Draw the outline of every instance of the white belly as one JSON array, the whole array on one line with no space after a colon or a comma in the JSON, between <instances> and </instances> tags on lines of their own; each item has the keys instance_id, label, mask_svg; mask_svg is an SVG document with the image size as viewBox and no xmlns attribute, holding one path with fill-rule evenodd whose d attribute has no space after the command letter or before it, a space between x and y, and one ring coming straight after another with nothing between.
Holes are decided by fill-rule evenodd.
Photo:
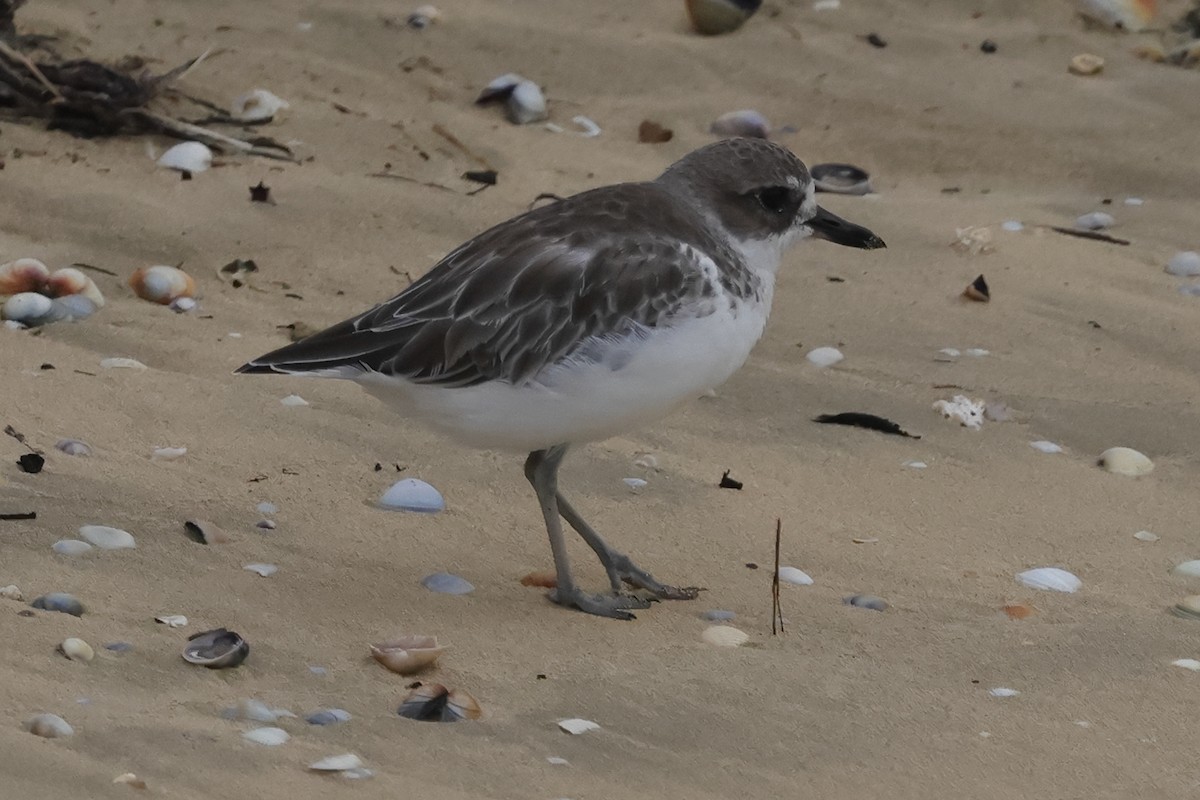
<instances>
[{"instance_id":1,"label":"white belly","mask_svg":"<svg viewBox=\"0 0 1200 800\"><path fill-rule=\"evenodd\" d=\"M366 390L406 415L413 416L473 447L528 452L559 444L595 441L643 426L727 380L743 364L764 330L769 309L767 304L744 303L734 313L728 309L651 332L648 338L631 344L616 368L611 363L579 364L550 368L531 384L518 387L498 382L460 388L444 388L391 381L372 375L357 378Z\"/></svg>"}]
</instances>

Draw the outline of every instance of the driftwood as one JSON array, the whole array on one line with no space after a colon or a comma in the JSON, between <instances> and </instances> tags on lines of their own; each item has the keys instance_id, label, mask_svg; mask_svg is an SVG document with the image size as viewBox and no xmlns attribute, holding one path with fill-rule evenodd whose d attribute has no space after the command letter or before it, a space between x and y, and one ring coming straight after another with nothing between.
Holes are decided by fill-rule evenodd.
<instances>
[{"instance_id":1,"label":"driftwood","mask_svg":"<svg viewBox=\"0 0 1200 800\"><path fill-rule=\"evenodd\" d=\"M198 66L211 52L204 53L158 76L144 69L144 60L133 55L112 66L86 59L61 60L46 43L47 37L17 34L13 14L26 0L0 0L0 119L22 122L41 121L50 130L61 130L81 138L157 134L202 142L221 151L289 160L296 160L289 147L265 136L237 137L164 113L155 107L159 100L185 101L211 112L218 111L222 122L236 122L229 113L216 105L177 90L173 85Z\"/></svg>"}]
</instances>

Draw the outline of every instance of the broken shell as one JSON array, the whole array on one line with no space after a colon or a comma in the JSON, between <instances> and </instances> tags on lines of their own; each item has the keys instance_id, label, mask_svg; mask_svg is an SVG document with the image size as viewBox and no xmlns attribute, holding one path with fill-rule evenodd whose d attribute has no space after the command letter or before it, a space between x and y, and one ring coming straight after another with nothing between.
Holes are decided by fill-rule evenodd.
<instances>
[{"instance_id":1,"label":"broken shell","mask_svg":"<svg viewBox=\"0 0 1200 800\"><path fill-rule=\"evenodd\" d=\"M320 726L334 725L344 723L351 719L351 715L347 711L337 708L330 708L326 709L321 709L305 716L305 720L310 724Z\"/></svg>"},{"instance_id":2,"label":"broken shell","mask_svg":"<svg viewBox=\"0 0 1200 800\"><path fill-rule=\"evenodd\" d=\"M93 453L91 447L82 441L73 439L61 439L55 444L55 448L68 455L75 456L89 456Z\"/></svg>"},{"instance_id":3,"label":"broken shell","mask_svg":"<svg viewBox=\"0 0 1200 800\"><path fill-rule=\"evenodd\" d=\"M310 764L307 768L314 771L333 772L340 772L361 768L363 761L356 755L348 753L346 754L327 757Z\"/></svg>"},{"instance_id":4,"label":"broken shell","mask_svg":"<svg viewBox=\"0 0 1200 800\"><path fill-rule=\"evenodd\" d=\"M88 663L92 661L94 657L94 649L85 641L78 638L68 638L58 645L57 652L70 660Z\"/></svg>"},{"instance_id":5,"label":"broken shell","mask_svg":"<svg viewBox=\"0 0 1200 800\"><path fill-rule=\"evenodd\" d=\"M56 553L68 556L78 556L93 550L93 546L86 542L73 539L55 541L52 545L52 550Z\"/></svg>"},{"instance_id":6,"label":"broken shell","mask_svg":"<svg viewBox=\"0 0 1200 800\"><path fill-rule=\"evenodd\" d=\"M1182 251L1172 256L1166 267L1166 272L1179 277L1191 277L1200 276L1200 253L1192 251Z\"/></svg>"},{"instance_id":7,"label":"broken shell","mask_svg":"<svg viewBox=\"0 0 1200 800\"><path fill-rule=\"evenodd\" d=\"M1172 613L1180 617L1192 619L1200 619L1200 595L1191 595L1186 597L1173 607Z\"/></svg>"},{"instance_id":8,"label":"broken shell","mask_svg":"<svg viewBox=\"0 0 1200 800\"><path fill-rule=\"evenodd\" d=\"M424 684L413 689L399 707L398 714L403 717L420 721L454 722L467 719L478 719L482 713L480 706L474 697L462 690L450 690L439 684Z\"/></svg>"},{"instance_id":9,"label":"broken shell","mask_svg":"<svg viewBox=\"0 0 1200 800\"><path fill-rule=\"evenodd\" d=\"M439 572L427 576L420 581L424 587L434 592L455 595L465 595L471 593L475 587L468 581L460 576L444 572Z\"/></svg>"},{"instance_id":10,"label":"broken shell","mask_svg":"<svg viewBox=\"0 0 1200 800\"><path fill-rule=\"evenodd\" d=\"M1035 589L1068 593L1072 593L1081 588L1082 582L1077 576L1065 570L1051 567L1030 569L1017 575L1016 579L1025 586Z\"/></svg>"},{"instance_id":11,"label":"broken shell","mask_svg":"<svg viewBox=\"0 0 1200 800\"><path fill-rule=\"evenodd\" d=\"M1152 24L1156 11L1156 0L1074 0L1079 13L1087 19L1110 28L1130 32L1140 32Z\"/></svg>"},{"instance_id":12,"label":"broken shell","mask_svg":"<svg viewBox=\"0 0 1200 800\"><path fill-rule=\"evenodd\" d=\"M483 105L508 99L518 84L525 80L521 75L514 73L507 73L492 80L482 91L475 101L476 105Z\"/></svg>"},{"instance_id":13,"label":"broken shell","mask_svg":"<svg viewBox=\"0 0 1200 800\"><path fill-rule=\"evenodd\" d=\"M749 640L749 635L736 627L725 625L711 625L704 630L701 637L704 642L721 647L737 647Z\"/></svg>"},{"instance_id":14,"label":"broken shell","mask_svg":"<svg viewBox=\"0 0 1200 800\"><path fill-rule=\"evenodd\" d=\"M229 536L220 528L205 520L189 520L184 523L185 536L198 543L208 545L225 543L229 541Z\"/></svg>"},{"instance_id":15,"label":"broken shell","mask_svg":"<svg viewBox=\"0 0 1200 800\"><path fill-rule=\"evenodd\" d=\"M552 589L557 587L557 577L554 572L546 571L535 571L523 576L520 580L521 585L529 587L533 587L548 588Z\"/></svg>"},{"instance_id":16,"label":"broken shell","mask_svg":"<svg viewBox=\"0 0 1200 800\"><path fill-rule=\"evenodd\" d=\"M186 455L188 451L186 447L158 447L153 450L151 454L151 459L157 461L174 461Z\"/></svg>"},{"instance_id":17,"label":"broken shell","mask_svg":"<svg viewBox=\"0 0 1200 800\"><path fill-rule=\"evenodd\" d=\"M210 148L199 142L190 141L178 144L168 149L157 161L156 165L186 173L197 173L205 171L212 165L213 153Z\"/></svg>"},{"instance_id":18,"label":"broken shell","mask_svg":"<svg viewBox=\"0 0 1200 800\"><path fill-rule=\"evenodd\" d=\"M563 731L572 735L580 735L592 731L598 730L602 727L599 724L592 721L580 718L571 718L558 721L558 727Z\"/></svg>"},{"instance_id":19,"label":"broken shell","mask_svg":"<svg viewBox=\"0 0 1200 800\"><path fill-rule=\"evenodd\" d=\"M263 89L255 89L236 98L232 103L231 110L233 118L239 121L256 123L269 121L280 111L289 107L288 103L271 92Z\"/></svg>"},{"instance_id":20,"label":"broken shell","mask_svg":"<svg viewBox=\"0 0 1200 800\"><path fill-rule=\"evenodd\" d=\"M0 310L0 315L3 319L18 322L28 327L35 327L59 321L72 319L68 309L50 298L38 293L24 292L9 297Z\"/></svg>"},{"instance_id":21,"label":"broken shell","mask_svg":"<svg viewBox=\"0 0 1200 800\"><path fill-rule=\"evenodd\" d=\"M136 549L136 542L133 536L124 530L102 525L85 525L80 527L79 531L81 538L98 548L106 550L127 549Z\"/></svg>"},{"instance_id":22,"label":"broken shell","mask_svg":"<svg viewBox=\"0 0 1200 800\"><path fill-rule=\"evenodd\" d=\"M1171 661L1171 665L1187 669L1193 671L1200 671L1200 660L1186 658L1182 658Z\"/></svg>"},{"instance_id":23,"label":"broken shell","mask_svg":"<svg viewBox=\"0 0 1200 800\"><path fill-rule=\"evenodd\" d=\"M125 357L111 357L100 360L100 367L106 369L118 369L147 370L148 366L134 359Z\"/></svg>"},{"instance_id":24,"label":"broken shell","mask_svg":"<svg viewBox=\"0 0 1200 800\"><path fill-rule=\"evenodd\" d=\"M513 123L521 125L545 119L547 115L546 101L541 89L535 82L527 80L522 80L513 89L509 95L506 108L508 117Z\"/></svg>"},{"instance_id":25,"label":"broken shell","mask_svg":"<svg viewBox=\"0 0 1200 800\"><path fill-rule=\"evenodd\" d=\"M439 645L436 636L408 635L369 646L372 657L389 670L403 675L412 674L432 665L446 648Z\"/></svg>"},{"instance_id":26,"label":"broken shell","mask_svg":"<svg viewBox=\"0 0 1200 800\"><path fill-rule=\"evenodd\" d=\"M0 588L0 597L9 600L20 601L24 601L24 595L16 584L11 584Z\"/></svg>"},{"instance_id":27,"label":"broken shell","mask_svg":"<svg viewBox=\"0 0 1200 800\"><path fill-rule=\"evenodd\" d=\"M1107 229L1115 224L1115 220L1113 216L1104 212L1092 212L1078 217L1075 222L1075 226L1077 229L1093 231Z\"/></svg>"},{"instance_id":28,"label":"broken shell","mask_svg":"<svg viewBox=\"0 0 1200 800\"><path fill-rule=\"evenodd\" d=\"M760 8L762 0L686 0L687 13L693 27L699 33L705 35L718 35L731 32L739 28Z\"/></svg>"},{"instance_id":29,"label":"broken shell","mask_svg":"<svg viewBox=\"0 0 1200 800\"><path fill-rule=\"evenodd\" d=\"M809 171L815 183L815 191L851 195L863 195L871 193L870 176L868 172L854 165L839 163L815 164Z\"/></svg>"},{"instance_id":30,"label":"broken shell","mask_svg":"<svg viewBox=\"0 0 1200 800\"><path fill-rule=\"evenodd\" d=\"M395 483L384 492L379 501L379 505L385 509L427 513L436 513L445 509L445 501L436 488L424 481L413 478L406 478Z\"/></svg>"},{"instance_id":31,"label":"broken shell","mask_svg":"<svg viewBox=\"0 0 1200 800\"><path fill-rule=\"evenodd\" d=\"M1030 442L1030 446L1040 452L1048 454L1057 454L1063 452L1063 448L1056 443L1044 440Z\"/></svg>"},{"instance_id":32,"label":"broken shell","mask_svg":"<svg viewBox=\"0 0 1200 800\"><path fill-rule=\"evenodd\" d=\"M1200 577L1200 560L1190 560L1179 564L1174 567L1172 571L1175 575L1183 577L1194 578Z\"/></svg>"},{"instance_id":33,"label":"broken shell","mask_svg":"<svg viewBox=\"0 0 1200 800\"><path fill-rule=\"evenodd\" d=\"M26 729L32 734L46 738L58 738L71 736L74 732L73 728L61 717L55 714L43 713L35 716L26 723Z\"/></svg>"},{"instance_id":34,"label":"broken shell","mask_svg":"<svg viewBox=\"0 0 1200 800\"><path fill-rule=\"evenodd\" d=\"M290 735L286 731L281 728L275 727L259 727L243 733L243 738L251 742L267 746L278 746L284 744L290 739Z\"/></svg>"},{"instance_id":35,"label":"broken shell","mask_svg":"<svg viewBox=\"0 0 1200 800\"><path fill-rule=\"evenodd\" d=\"M1073 74L1081 76L1090 76L1098 74L1102 71L1105 63L1103 58L1092 54L1084 53L1074 56L1070 61L1068 67L1068 71Z\"/></svg>"},{"instance_id":36,"label":"broken shell","mask_svg":"<svg viewBox=\"0 0 1200 800\"><path fill-rule=\"evenodd\" d=\"M167 627L174 628L183 627L188 624L188 618L183 615L161 615L155 617L155 622L166 625Z\"/></svg>"},{"instance_id":37,"label":"broken shell","mask_svg":"<svg viewBox=\"0 0 1200 800\"><path fill-rule=\"evenodd\" d=\"M982 273L970 284L963 291L963 296L973 301L980 302L990 302L990 289Z\"/></svg>"},{"instance_id":38,"label":"broken shell","mask_svg":"<svg viewBox=\"0 0 1200 800\"><path fill-rule=\"evenodd\" d=\"M223 628L192 634L183 650L182 657L190 663L201 665L211 669L232 668L241 664L247 657L250 649L248 643L237 633Z\"/></svg>"},{"instance_id":39,"label":"broken shell","mask_svg":"<svg viewBox=\"0 0 1200 800\"><path fill-rule=\"evenodd\" d=\"M989 689L989 694L994 697L1001 698L1006 698L1018 696L1020 692L1014 689L1006 687L997 687Z\"/></svg>"},{"instance_id":40,"label":"broken shell","mask_svg":"<svg viewBox=\"0 0 1200 800\"><path fill-rule=\"evenodd\" d=\"M1024 604L1007 604L1002 609L1009 618L1017 620L1023 620L1035 614L1036 610L1031 606Z\"/></svg>"},{"instance_id":41,"label":"broken shell","mask_svg":"<svg viewBox=\"0 0 1200 800\"><path fill-rule=\"evenodd\" d=\"M437 8L431 5L423 5L414 10L408 17L406 21L408 26L417 30L421 30L436 22L441 19L441 13Z\"/></svg>"},{"instance_id":42,"label":"broken shell","mask_svg":"<svg viewBox=\"0 0 1200 800\"><path fill-rule=\"evenodd\" d=\"M833 347L819 347L809 351L806 355L806 360L820 367L828 367L836 364L844 360L844 355L837 349Z\"/></svg>"},{"instance_id":43,"label":"broken shell","mask_svg":"<svg viewBox=\"0 0 1200 800\"><path fill-rule=\"evenodd\" d=\"M860 594L848 597L843 600L844 604L856 607L879 611L885 611L889 608L889 604L883 599L877 596Z\"/></svg>"},{"instance_id":44,"label":"broken shell","mask_svg":"<svg viewBox=\"0 0 1200 800\"><path fill-rule=\"evenodd\" d=\"M196 288L194 279L184 271L170 266L159 265L135 270L129 279L128 284L140 298L163 305L168 305L179 297L193 297Z\"/></svg>"},{"instance_id":45,"label":"broken shell","mask_svg":"<svg viewBox=\"0 0 1200 800\"><path fill-rule=\"evenodd\" d=\"M814 582L812 578L804 572L794 567L784 566L779 568L778 573L778 577L781 582L797 585L812 585Z\"/></svg>"},{"instance_id":46,"label":"broken shell","mask_svg":"<svg viewBox=\"0 0 1200 800\"><path fill-rule=\"evenodd\" d=\"M1154 468L1153 462L1146 456L1138 451L1125 447L1113 447L1103 452L1098 460L1097 465L1112 473L1134 477L1148 475Z\"/></svg>"},{"instance_id":47,"label":"broken shell","mask_svg":"<svg viewBox=\"0 0 1200 800\"><path fill-rule=\"evenodd\" d=\"M112 783L117 784L125 784L140 790L144 790L148 787L145 781L133 773L125 773L113 779Z\"/></svg>"},{"instance_id":48,"label":"broken shell","mask_svg":"<svg viewBox=\"0 0 1200 800\"><path fill-rule=\"evenodd\" d=\"M81 602L70 594L61 592L53 592L35 598L30 604L33 608L64 613L78 617L82 616L85 609Z\"/></svg>"},{"instance_id":49,"label":"broken shell","mask_svg":"<svg viewBox=\"0 0 1200 800\"><path fill-rule=\"evenodd\" d=\"M269 577L278 571L278 566L273 564L261 563L253 563L244 565L243 569L257 574L262 577Z\"/></svg>"},{"instance_id":50,"label":"broken shell","mask_svg":"<svg viewBox=\"0 0 1200 800\"><path fill-rule=\"evenodd\" d=\"M104 306L105 300L95 283L79 269L70 267L57 270L51 274L46 281L44 292L51 297L60 298L72 295L83 296L92 302L96 308Z\"/></svg>"},{"instance_id":51,"label":"broken shell","mask_svg":"<svg viewBox=\"0 0 1200 800\"><path fill-rule=\"evenodd\" d=\"M44 262L32 258L21 258L0 265L0 297L5 297L26 292L41 292L50 273Z\"/></svg>"},{"instance_id":52,"label":"broken shell","mask_svg":"<svg viewBox=\"0 0 1200 800\"><path fill-rule=\"evenodd\" d=\"M725 137L743 137L767 139L770 134L770 123L764 115L750 108L726 113L717 118L710 126L710 133Z\"/></svg>"},{"instance_id":53,"label":"broken shell","mask_svg":"<svg viewBox=\"0 0 1200 800\"><path fill-rule=\"evenodd\" d=\"M950 400L938 400L933 405L933 409L949 419L958 421L961 425L972 430L980 430L984 422L985 402L980 399L972 399L962 395L956 395Z\"/></svg>"}]
</instances>

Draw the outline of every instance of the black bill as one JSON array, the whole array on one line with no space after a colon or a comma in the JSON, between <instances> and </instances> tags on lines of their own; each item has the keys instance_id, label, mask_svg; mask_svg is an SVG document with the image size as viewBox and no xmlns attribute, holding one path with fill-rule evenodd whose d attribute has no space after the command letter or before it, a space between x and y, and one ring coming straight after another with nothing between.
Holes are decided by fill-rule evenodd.
<instances>
[{"instance_id":1,"label":"black bill","mask_svg":"<svg viewBox=\"0 0 1200 800\"><path fill-rule=\"evenodd\" d=\"M863 249L877 249L886 247L885 241L867 228L851 223L818 206L817 215L806 223L812 229L814 237L826 240L836 244Z\"/></svg>"}]
</instances>

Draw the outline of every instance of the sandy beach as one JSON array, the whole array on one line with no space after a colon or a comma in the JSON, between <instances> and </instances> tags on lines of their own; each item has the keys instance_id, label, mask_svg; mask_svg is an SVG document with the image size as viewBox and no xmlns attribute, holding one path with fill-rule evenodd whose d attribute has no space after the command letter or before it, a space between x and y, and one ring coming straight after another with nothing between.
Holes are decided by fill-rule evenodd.
<instances>
[{"instance_id":1,"label":"sandy beach","mask_svg":"<svg viewBox=\"0 0 1200 800\"><path fill-rule=\"evenodd\" d=\"M110 61L138 54L157 72L213 48L181 88L223 104L252 88L268 88L291 105L260 132L293 144L301 163L228 155L189 182L154 164L169 138L78 139L37 125L0 122L0 262L31 256L56 269L79 261L117 274L89 273L109 302L89 320L0 333L0 416L47 457L39 475L19 470L20 442L0 437L0 513L37 511L36 521L0 521L0 585L17 584L26 602L0 601L0 797L24 798L609 798L1175 798L1194 797L1200 782L1193 745L1200 674L1171 663L1200 657L1200 622L1167 613L1200 584L1171 574L1175 564L1200 557L1200 300L1163 268L1175 252L1200 249L1200 72L1139 59L1130 51L1159 37L1085 28L1067 2L844 0L836 11L777 0L729 36L692 34L681 3L444 0L439 22L420 32L403 25L410 7L368 0L92 4L32 0L17 13L18 30L55 35L62 55ZM563 488L597 529L663 580L708 588L697 601L660 603L627 624L563 610L518 579L552 565L542 521L517 457L462 448L395 414L349 382L232 375L239 364L288 342L286 325L328 326L391 296L467 238L526 209L537 195L653 178L682 155L713 140L711 120L734 109L758 109L805 163L851 162L872 173L873 196L820 196L823 206L882 235L889 248L869 253L808 242L785 259L766 336L733 380L653 426L576 450L563 469ZM560 134L472 104L482 85L508 71L541 83ZM395 710L415 679L470 691L485 710L480 720L436 725L399 718ZM182 315L135 297L124 281L135 268L179 264L199 283L199 309ZM408 679L373 663L367 646L399 633L433 634L450 647L431 672ZM252 654L238 669L206 671L179 658L187 635L223 625L245 636ZM281 747L254 746L221 710L250 697L301 715L278 723L293 737ZM374 501L399 477L419 477L441 490L448 508L436 516L385 512ZM135 535L138 548L63 557L50 549L86 524L117 526ZM771 563L776 518L782 520L782 562L812 575L814 585L781 587L787 634L771 636ZM1011 407L1012 419L969 430L932 410L958 393ZM882 414L921 439L812 422L815 415L851 411ZM730 609L750 641L736 649L703 643L706 609ZM1124 246L1052 232L1092 210L1110 213ZM1075 594L1028 589L1014 576L1033 567L1062 567L1083 580ZM1147 477L1112 475L1095 464L1102 450L1135 447L1156 465ZM337 753L357 753L374 777L354 781L307 772L306 764ZM39 739L21 725L42 711L62 715L76 730L71 738ZM30 599L54 590L76 595L85 616L26 611ZM475 584L466 597L427 592L420 578L445 569ZM207 547L183 536L184 519L211 519L232 541ZM605 585L600 564L572 537L575 568L589 587ZM988 226L990 251L971 255L951 245L970 226ZM64 637L82 637L98 651L90 665L54 653ZM217 275L233 259L253 259L259 270L239 289ZM326 706L351 712L345 725L308 726L302 715ZM1066 65L1079 52L1106 59L1101 75L1073 76ZM665 144L638 143L638 125L650 118L675 132ZM815 346L838 347L846 360L822 370L804 359ZM983 273L992 301L968 302L959 292ZM887 599L883 614L842 603L859 592ZM67 436L88 442L92 456L68 457L53 446ZM459 176L488 166L500 176L485 192ZM576 716L602 728L570 737L556 723ZM262 501L277 505L275 531L257 529ZM100 368L108 357L136 358L147 370ZM274 204L250 203L247 186L269 185ZM1162 0L1160 19L1176 20L1189 4ZM147 781L144 793L111 780L129 771ZM574 115L595 120L600 136L578 136ZM188 448L177 461L150 458L162 446ZM242 569L254 561L279 565L267 579ZM161 614L187 615L184 629L154 623ZM1010 619L1006 604L1032 605L1032 617ZM726 469L743 490L717 488Z\"/></svg>"}]
</instances>

